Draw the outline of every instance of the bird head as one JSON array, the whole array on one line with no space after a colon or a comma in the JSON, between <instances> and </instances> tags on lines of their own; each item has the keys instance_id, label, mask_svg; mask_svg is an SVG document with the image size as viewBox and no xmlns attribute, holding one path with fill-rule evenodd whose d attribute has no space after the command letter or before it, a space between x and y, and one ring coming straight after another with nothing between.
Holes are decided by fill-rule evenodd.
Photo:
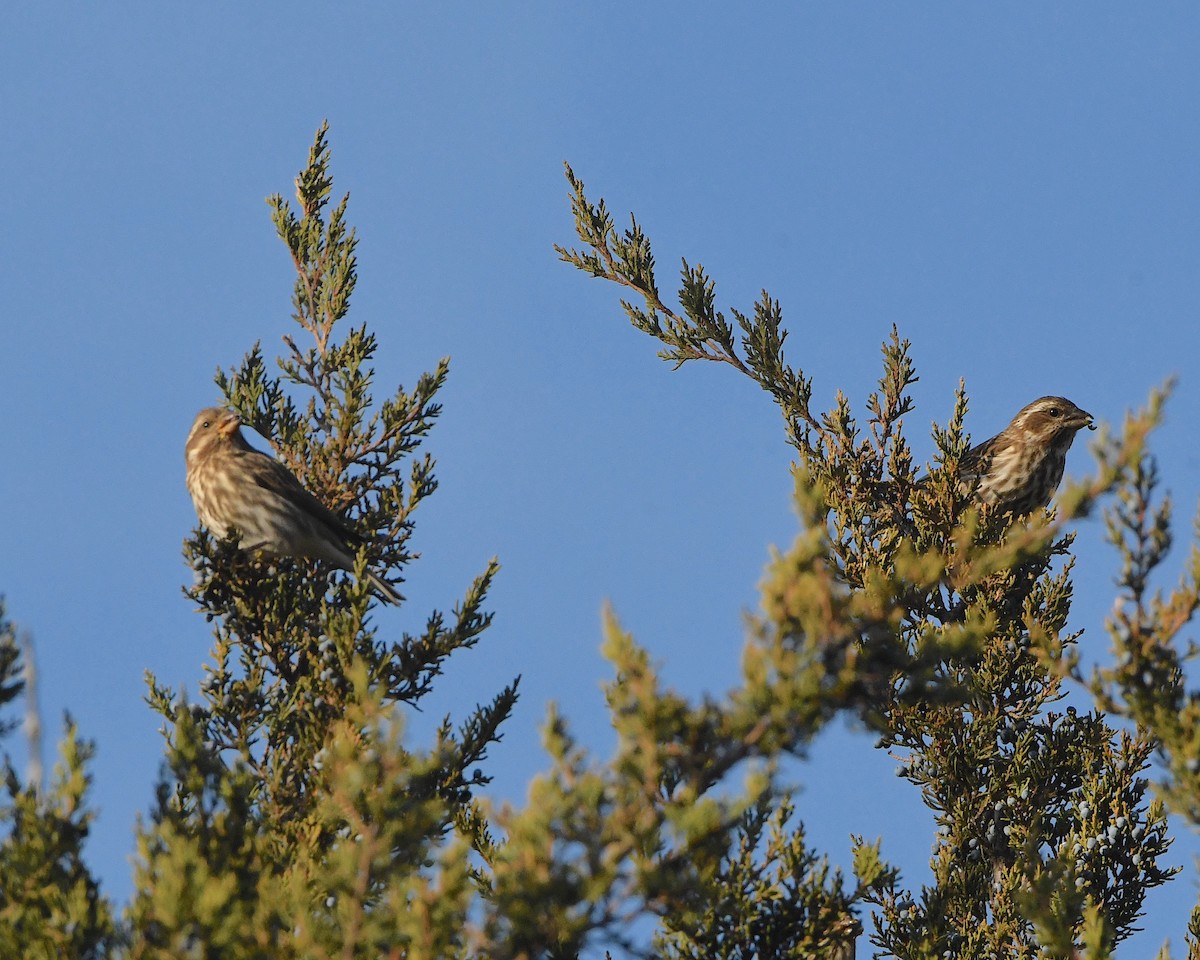
<instances>
[{"instance_id":1,"label":"bird head","mask_svg":"<svg viewBox=\"0 0 1200 960\"><path fill-rule=\"evenodd\" d=\"M1062 396L1045 396L1034 401L1022 409L1013 420L1011 426L1045 442L1072 438L1077 431L1085 427L1091 430L1096 430L1093 416Z\"/></svg>"},{"instance_id":2,"label":"bird head","mask_svg":"<svg viewBox=\"0 0 1200 960\"><path fill-rule=\"evenodd\" d=\"M207 448L214 442L227 441L240 436L241 421L238 414L226 408L212 407L201 411L196 416L187 440L186 451L189 459L199 450Z\"/></svg>"}]
</instances>

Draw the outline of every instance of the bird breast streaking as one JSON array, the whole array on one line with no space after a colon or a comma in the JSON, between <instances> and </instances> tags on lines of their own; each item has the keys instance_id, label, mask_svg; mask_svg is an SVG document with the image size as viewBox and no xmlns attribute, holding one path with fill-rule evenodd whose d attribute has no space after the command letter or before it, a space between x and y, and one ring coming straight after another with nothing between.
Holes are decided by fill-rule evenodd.
<instances>
[{"instance_id":1,"label":"bird breast streaking","mask_svg":"<svg viewBox=\"0 0 1200 960\"><path fill-rule=\"evenodd\" d=\"M1030 403L1021 409L1002 432L971 449L959 463L960 474L965 481L977 482L976 495L979 500L1015 514L1026 514L1048 505L1063 476L1067 452L1080 428L1096 429L1092 416L1062 396L1044 396Z\"/></svg>"},{"instance_id":2,"label":"bird breast streaking","mask_svg":"<svg viewBox=\"0 0 1200 960\"><path fill-rule=\"evenodd\" d=\"M216 407L203 410L196 416L186 443L187 486L201 523L218 537L228 536L233 529L240 532L242 549L283 556L319 559L345 570L353 569L356 549L367 541L313 496L283 464L250 446L242 434L240 417L230 410ZM402 598L386 580L369 571L370 585L388 602L399 603Z\"/></svg>"}]
</instances>

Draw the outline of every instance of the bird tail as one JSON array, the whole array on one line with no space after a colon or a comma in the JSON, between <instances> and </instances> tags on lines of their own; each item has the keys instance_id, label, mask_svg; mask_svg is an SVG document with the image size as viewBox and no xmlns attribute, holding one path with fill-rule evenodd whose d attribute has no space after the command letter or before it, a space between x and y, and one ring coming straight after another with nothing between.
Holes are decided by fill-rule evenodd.
<instances>
[{"instance_id":1,"label":"bird tail","mask_svg":"<svg viewBox=\"0 0 1200 960\"><path fill-rule=\"evenodd\" d=\"M403 602L404 598L391 584L373 572L367 570L367 577L369 582L379 597L385 602L394 605L399 605Z\"/></svg>"}]
</instances>

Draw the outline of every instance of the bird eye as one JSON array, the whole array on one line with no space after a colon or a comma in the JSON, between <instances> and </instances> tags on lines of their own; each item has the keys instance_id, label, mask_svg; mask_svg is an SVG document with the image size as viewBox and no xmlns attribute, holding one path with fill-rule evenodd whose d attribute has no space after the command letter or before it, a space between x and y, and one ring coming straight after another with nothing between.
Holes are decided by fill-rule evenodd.
<instances>
[{"instance_id":1,"label":"bird eye","mask_svg":"<svg viewBox=\"0 0 1200 960\"><path fill-rule=\"evenodd\" d=\"M207 429L211 425L211 421L206 420L202 423L203 428Z\"/></svg>"},{"instance_id":2,"label":"bird eye","mask_svg":"<svg viewBox=\"0 0 1200 960\"><path fill-rule=\"evenodd\" d=\"M1051 417L1058 418L1061 414L1061 410L1057 407L1052 407L1048 409L1048 413Z\"/></svg>"}]
</instances>

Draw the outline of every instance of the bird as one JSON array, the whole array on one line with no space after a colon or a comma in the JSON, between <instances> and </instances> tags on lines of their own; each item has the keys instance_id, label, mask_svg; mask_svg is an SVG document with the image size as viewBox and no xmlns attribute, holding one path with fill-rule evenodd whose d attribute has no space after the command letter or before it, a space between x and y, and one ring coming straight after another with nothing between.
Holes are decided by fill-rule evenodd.
<instances>
[{"instance_id":1,"label":"bird","mask_svg":"<svg viewBox=\"0 0 1200 960\"><path fill-rule=\"evenodd\" d=\"M185 446L187 487L202 525L221 538L237 530L241 535L241 549L280 556L322 560L340 569L354 569L356 549L368 540L313 496L285 465L251 446L241 432L242 421L235 411L215 406L197 413ZM371 585L385 601L398 605L403 599L393 586L373 571L366 572Z\"/></svg>"},{"instance_id":2,"label":"bird","mask_svg":"<svg viewBox=\"0 0 1200 960\"><path fill-rule=\"evenodd\" d=\"M1016 515L1023 515L1047 506L1061 481L1065 466L1066 455L1079 429L1096 430L1094 417L1062 396L1044 396L1024 406L1000 433L969 450L958 463L960 477L974 486L977 501Z\"/></svg>"}]
</instances>

